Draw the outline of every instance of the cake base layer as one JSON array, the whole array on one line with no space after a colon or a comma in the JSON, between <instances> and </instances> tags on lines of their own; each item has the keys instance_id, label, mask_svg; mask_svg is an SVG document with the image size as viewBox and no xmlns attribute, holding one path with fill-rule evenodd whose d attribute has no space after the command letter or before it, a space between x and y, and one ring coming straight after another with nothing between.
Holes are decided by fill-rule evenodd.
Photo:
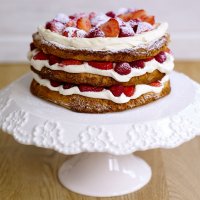
<instances>
[{"instance_id":1,"label":"cake base layer","mask_svg":"<svg viewBox=\"0 0 200 200\"><path fill-rule=\"evenodd\" d=\"M42 50L45 54L50 54L66 59L71 59L87 61L99 61L120 62L131 62L137 60L145 59L156 55L161 51L165 50L168 44L169 40L169 36L167 33L166 35L151 43L145 46L141 46L136 48L123 50L119 51L93 51L84 49L80 50L79 49L71 50L73 49L62 48L61 46L57 46L41 38L38 33L34 33L36 34L33 34L33 40L34 44L37 48Z\"/></svg>"},{"instance_id":2,"label":"cake base layer","mask_svg":"<svg viewBox=\"0 0 200 200\"><path fill-rule=\"evenodd\" d=\"M59 92L49 90L48 88L39 84L34 80L33 80L30 87L32 94L41 98L45 100L49 101L66 108L72 110L76 112L89 113L100 113L115 112L122 111L130 109L147 104L156 100L169 94L171 90L170 85L170 81L167 81L164 86L161 92L159 93L150 92L142 95L139 97L135 99L133 99L126 103L120 104L115 103L109 100L102 99L98 99L86 97L79 95L73 95L65 96L58 93Z\"/></svg>"},{"instance_id":3,"label":"cake base layer","mask_svg":"<svg viewBox=\"0 0 200 200\"><path fill-rule=\"evenodd\" d=\"M93 86L102 87L108 87L119 84L119 82L112 78L113 77L108 77L94 74L84 73L70 73L62 71L56 70L52 70L44 66L40 72L32 67L31 66L31 70L39 75L43 78L53 80L60 82L64 82L71 83L76 85L83 84L88 84ZM160 80L166 75L157 70L155 70L151 73L147 73L143 75L131 78L129 82L120 82L120 86L121 85L125 86L129 86L141 84L149 84L156 81Z\"/></svg>"}]
</instances>

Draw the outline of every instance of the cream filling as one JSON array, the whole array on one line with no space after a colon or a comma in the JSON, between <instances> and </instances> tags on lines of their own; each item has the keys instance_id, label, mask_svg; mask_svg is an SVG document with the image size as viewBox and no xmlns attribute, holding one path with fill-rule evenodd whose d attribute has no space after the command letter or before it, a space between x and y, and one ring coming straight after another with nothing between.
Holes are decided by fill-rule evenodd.
<instances>
[{"instance_id":1,"label":"cream filling","mask_svg":"<svg viewBox=\"0 0 200 200\"><path fill-rule=\"evenodd\" d=\"M131 97L127 97L123 92L120 97L115 97L110 90L106 89L104 89L100 92L81 92L77 86L75 86L69 89L64 89L62 85L57 87L55 87L51 86L50 81L47 79L42 79L35 73L33 73L33 77L37 83L38 82L40 85L44 86L53 91L56 91L63 95L67 96L68 95L78 94L79 95L89 97L91 98L104 99L110 100L114 102L119 104L128 102L129 101L132 99L135 99L139 97L144 94L149 92L160 93L164 87L165 81L166 83L169 79L169 75L165 75L161 81L161 86L159 87L155 87L148 85L142 84L136 85L135 89L135 93Z\"/></svg>"},{"instance_id":2,"label":"cream filling","mask_svg":"<svg viewBox=\"0 0 200 200\"><path fill-rule=\"evenodd\" d=\"M107 38L109 37L104 38L100 37L94 38L76 38L78 37L70 38L66 37L54 32L52 32L44 27L45 26L39 26L38 29L39 35L43 41L44 42L50 43L55 45L60 48L65 49L78 50L85 49L93 51L99 51L97 50L106 51L116 51L135 48L139 46L147 45L152 42L155 41L165 35L168 28L168 23L159 23L161 24L157 24L153 30L139 34L136 35L132 37L112 38Z\"/></svg>"},{"instance_id":3,"label":"cream filling","mask_svg":"<svg viewBox=\"0 0 200 200\"><path fill-rule=\"evenodd\" d=\"M69 65L61 67L58 63L51 65L50 66L48 60L35 60L34 61L33 56L37 54L38 52L39 51L35 50L31 52L30 51L29 56L28 55L31 64L36 70L41 71L44 66L52 70L57 70L66 72L71 73L86 73L95 74L103 76L111 77L117 81L120 82L127 82L132 78L138 76L144 75L146 73L151 73L155 70L159 70L162 73L168 74L173 70L174 66L174 57L170 54L166 53L167 59L164 63L160 63L158 62L154 59L148 62L145 62L145 67L142 69L132 68L131 73L127 75L121 75L116 72L112 69L108 70L103 70L95 68L91 66L86 62L80 65Z\"/></svg>"}]
</instances>

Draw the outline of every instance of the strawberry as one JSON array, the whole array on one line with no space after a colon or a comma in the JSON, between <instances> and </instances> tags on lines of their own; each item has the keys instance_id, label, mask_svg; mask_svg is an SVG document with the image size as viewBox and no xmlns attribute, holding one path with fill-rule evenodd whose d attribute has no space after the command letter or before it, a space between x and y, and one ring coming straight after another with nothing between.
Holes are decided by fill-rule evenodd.
<instances>
[{"instance_id":1,"label":"strawberry","mask_svg":"<svg viewBox=\"0 0 200 200\"><path fill-rule=\"evenodd\" d=\"M66 37L75 37L84 38L86 36L86 32L83 30L78 29L74 27L68 27L64 29L62 35Z\"/></svg>"},{"instance_id":2,"label":"strawberry","mask_svg":"<svg viewBox=\"0 0 200 200\"><path fill-rule=\"evenodd\" d=\"M149 57L151 58L147 58L142 61L147 62L148 62L154 59L154 57Z\"/></svg>"},{"instance_id":3,"label":"strawberry","mask_svg":"<svg viewBox=\"0 0 200 200\"><path fill-rule=\"evenodd\" d=\"M124 86L118 85L114 85L116 86L112 86L111 85L110 90L114 96L118 97L122 95L120 94L122 94L124 90Z\"/></svg>"},{"instance_id":4,"label":"strawberry","mask_svg":"<svg viewBox=\"0 0 200 200\"><path fill-rule=\"evenodd\" d=\"M60 22L53 20L51 21L46 23L46 29L48 29L52 31L52 32L61 33L65 26Z\"/></svg>"},{"instance_id":5,"label":"strawberry","mask_svg":"<svg viewBox=\"0 0 200 200\"><path fill-rule=\"evenodd\" d=\"M35 60L48 60L48 55L44 54L41 50L40 52L36 54L33 58Z\"/></svg>"},{"instance_id":6,"label":"strawberry","mask_svg":"<svg viewBox=\"0 0 200 200\"><path fill-rule=\"evenodd\" d=\"M59 13L59 15L58 13L54 19L55 21L60 22L64 24L65 24L69 21L69 17L66 15L62 13Z\"/></svg>"},{"instance_id":7,"label":"strawberry","mask_svg":"<svg viewBox=\"0 0 200 200\"><path fill-rule=\"evenodd\" d=\"M121 26L120 27L120 32L119 37L127 37L134 36L135 32L134 34L134 31L130 25L131 24L126 24Z\"/></svg>"},{"instance_id":8,"label":"strawberry","mask_svg":"<svg viewBox=\"0 0 200 200\"><path fill-rule=\"evenodd\" d=\"M87 38L103 37L105 37L105 36L104 32L99 29L98 27L95 27L91 29L87 36Z\"/></svg>"},{"instance_id":9,"label":"strawberry","mask_svg":"<svg viewBox=\"0 0 200 200\"><path fill-rule=\"evenodd\" d=\"M52 65L53 65L60 62L61 60L62 59L54 55L49 55L49 64Z\"/></svg>"},{"instance_id":10,"label":"strawberry","mask_svg":"<svg viewBox=\"0 0 200 200\"><path fill-rule=\"evenodd\" d=\"M109 62L101 62L92 61L88 62L89 65L93 67L98 69L105 70L113 69L113 63Z\"/></svg>"},{"instance_id":11,"label":"strawberry","mask_svg":"<svg viewBox=\"0 0 200 200\"><path fill-rule=\"evenodd\" d=\"M76 23L74 22L76 21L70 20L64 25L67 27L75 27Z\"/></svg>"},{"instance_id":12,"label":"strawberry","mask_svg":"<svg viewBox=\"0 0 200 200\"><path fill-rule=\"evenodd\" d=\"M155 17L153 16L147 16L140 18L143 19L141 20L148 23L152 25L156 24L155 23Z\"/></svg>"},{"instance_id":13,"label":"strawberry","mask_svg":"<svg viewBox=\"0 0 200 200\"><path fill-rule=\"evenodd\" d=\"M90 18L84 17L82 17L78 19L77 22L77 28L83 30L87 32L89 32L89 30L90 30L92 26L91 27L91 23L89 19Z\"/></svg>"},{"instance_id":14,"label":"strawberry","mask_svg":"<svg viewBox=\"0 0 200 200\"><path fill-rule=\"evenodd\" d=\"M103 87L97 87L86 85L79 85L79 90L82 92L101 92L103 89Z\"/></svg>"},{"instance_id":15,"label":"strawberry","mask_svg":"<svg viewBox=\"0 0 200 200\"><path fill-rule=\"evenodd\" d=\"M126 86L128 87L124 87L124 93L127 97L131 97L134 93L135 91L135 87L133 86Z\"/></svg>"},{"instance_id":16,"label":"strawberry","mask_svg":"<svg viewBox=\"0 0 200 200\"><path fill-rule=\"evenodd\" d=\"M107 16L113 18L115 18L116 14L112 11L110 11L106 13Z\"/></svg>"},{"instance_id":17,"label":"strawberry","mask_svg":"<svg viewBox=\"0 0 200 200\"><path fill-rule=\"evenodd\" d=\"M100 29L104 32L106 37L118 37L118 36L120 32L119 24L117 20L112 18L110 19L105 23L100 26Z\"/></svg>"},{"instance_id":18,"label":"strawberry","mask_svg":"<svg viewBox=\"0 0 200 200\"><path fill-rule=\"evenodd\" d=\"M134 31L135 33L137 31L138 23L142 20L136 19L132 19L134 20L131 20L128 22Z\"/></svg>"},{"instance_id":19,"label":"strawberry","mask_svg":"<svg viewBox=\"0 0 200 200\"><path fill-rule=\"evenodd\" d=\"M144 16L146 16L146 11L142 10L137 10L133 12L130 12L123 14L117 16L123 20L123 21L127 22L134 19L139 19Z\"/></svg>"},{"instance_id":20,"label":"strawberry","mask_svg":"<svg viewBox=\"0 0 200 200\"><path fill-rule=\"evenodd\" d=\"M154 81L156 82L150 83L150 86L156 87L160 87L162 84L158 81Z\"/></svg>"},{"instance_id":21,"label":"strawberry","mask_svg":"<svg viewBox=\"0 0 200 200\"><path fill-rule=\"evenodd\" d=\"M146 22L138 22L136 33L139 34L143 32L145 32L149 31L153 29L152 25Z\"/></svg>"},{"instance_id":22,"label":"strawberry","mask_svg":"<svg viewBox=\"0 0 200 200\"><path fill-rule=\"evenodd\" d=\"M114 71L121 75L126 75L130 73L131 71L131 65L130 67L129 63L123 62L119 63L116 63L116 65L114 69Z\"/></svg>"},{"instance_id":23,"label":"strawberry","mask_svg":"<svg viewBox=\"0 0 200 200\"><path fill-rule=\"evenodd\" d=\"M140 68L141 69L145 67L145 64L143 60L137 60L130 63L130 64L132 68Z\"/></svg>"},{"instance_id":24,"label":"strawberry","mask_svg":"<svg viewBox=\"0 0 200 200\"><path fill-rule=\"evenodd\" d=\"M59 64L59 66L64 67L62 66L73 65L79 65L83 64L83 62L78 60L69 59L67 60L62 60Z\"/></svg>"},{"instance_id":25,"label":"strawberry","mask_svg":"<svg viewBox=\"0 0 200 200\"><path fill-rule=\"evenodd\" d=\"M74 87L74 85L70 83L64 83L63 85L63 89L69 89L73 87Z\"/></svg>"},{"instance_id":26,"label":"strawberry","mask_svg":"<svg viewBox=\"0 0 200 200\"><path fill-rule=\"evenodd\" d=\"M163 52L161 52L155 56L155 60L160 63L161 63L165 62L167 58L165 52L161 51Z\"/></svg>"},{"instance_id":27,"label":"strawberry","mask_svg":"<svg viewBox=\"0 0 200 200\"><path fill-rule=\"evenodd\" d=\"M50 82L51 86L56 87L60 86L61 84L62 83L52 80L50 80Z\"/></svg>"}]
</instances>

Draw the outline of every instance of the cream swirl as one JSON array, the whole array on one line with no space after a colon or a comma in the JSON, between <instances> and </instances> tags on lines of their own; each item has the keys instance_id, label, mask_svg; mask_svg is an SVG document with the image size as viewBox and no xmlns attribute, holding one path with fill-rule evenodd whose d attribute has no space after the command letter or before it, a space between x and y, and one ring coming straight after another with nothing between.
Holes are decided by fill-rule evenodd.
<instances>
[{"instance_id":1,"label":"cream swirl","mask_svg":"<svg viewBox=\"0 0 200 200\"><path fill-rule=\"evenodd\" d=\"M111 77L117 81L120 82L127 82L132 78L138 76L144 75L146 73L151 73L155 70L158 70L163 73L168 74L173 70L174 66L174 57L170 54L166 53L166 57L167 57L166 61L164 63L160 63L158 62L154 59L148 62L145 62L145 65L143 69L133 68L132 69L130 74L126 75L121 75L114 71L114 69L104 70L98 69L91 66L86 62L80 65L65 65L61 67L58 63L51 65L50 66L48 60L37 60L33 59L33 56L37 54L38 52L39 51L35 50L29 53L29 57L31 65L34 68L39 71L41 71L43 67L46 67L52 70L57 70L66 72L71 73L86 73L95 74L103 76Z\"/></svg>"},{"instance_id":2,"label":"cream swirl","mask_svg":"<svg viewBox=\"0 0 200 200\"><path fill-rule=\"evenodd\" d=\"M33 73L33 77L35 81L39 83L40 85L44 86L53 91L56 91L63 95L67 96L68 95L78 94L79 95L92 98L105 99L110 100L116 103L120 104L128 102L132 99L135 99L146 93L152 92L156 93L160 93L164 87L164 84L169 80L169 76L167 75L165 75L161 81L160 80L161 86L157 87L149 86L151 85L140 84L135 86L135 90L134 94L130 97L128 97L124 94L121 94L121 96L117 97L113 95L111 91L107 89L103 89L102 91L98 92L81 92L77 86L67 89L64 89L62 85L57 87L55 87L51 86L50 81L47 79L42 79L35 73Z\"/></svg>"},{"instance_id":3,"label":"cream swirl","mask_svg":"<svg viewBox=\"0 0 200 200\"><path fill-rule=\"evenodd\" d=\"M113 37L115 38L108 37L104 38L100 37L92 38L76 38L78 37L70 38L66 37L54 32L52 32L44 27L45 26L40 26L38 27L39 37L43 40L41 41L45 43L45 42L56 45L58 47L63 49L80 50L84 49L94 51L117 51L122 50L131 49L135 48L139 46L147 45L152 42L155 41L165 35L168 28L168 23L160 23L155 26L153 30L139 34L134 35L136 36L130 37L123 37L119 38Z\"/></svg>"}]
</instances>

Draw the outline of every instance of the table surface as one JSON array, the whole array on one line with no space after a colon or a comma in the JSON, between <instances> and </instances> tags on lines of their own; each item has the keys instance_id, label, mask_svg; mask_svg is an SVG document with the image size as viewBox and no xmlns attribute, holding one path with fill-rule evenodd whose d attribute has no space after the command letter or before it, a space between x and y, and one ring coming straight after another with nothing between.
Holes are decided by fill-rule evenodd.
<instances>
[{"instance_id":1,"label":"table surface","mask_svg":"<svg viewBox=\"0 0 200 200\"><path fill-rule=\"evenodd\" d=\"M158 149L141 152L136 152L135 154L145 159L152 168L152 178L149 184L137 192L123 196L110 198L99 198L82 196L69 191L60 184L57 177L57 171L61 164L69 157L58 153L52 150L44 149L32 146L23 145L18 143L9 135L0 131L0 199L5 200L61 200L93 200L98 199L111 200L200 200L200 139L196 138L174 149ZM0 64L0 89L2 88L22 75L29 71L28 64L16 64ZM192 62L178 61L176 65L175 69L186 74L196 81L200 82L200 62Z\"/></svg>"}]
</instances>

